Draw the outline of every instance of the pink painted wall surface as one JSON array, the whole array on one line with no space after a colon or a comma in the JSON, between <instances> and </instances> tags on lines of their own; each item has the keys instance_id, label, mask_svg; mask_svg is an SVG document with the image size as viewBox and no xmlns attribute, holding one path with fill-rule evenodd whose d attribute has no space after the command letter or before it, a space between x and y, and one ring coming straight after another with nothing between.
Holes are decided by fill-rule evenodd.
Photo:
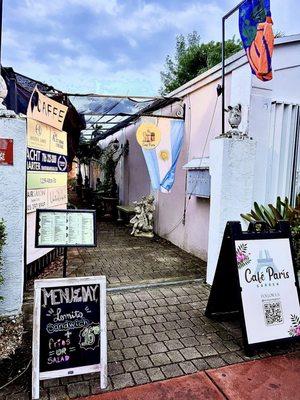
<instances>
[{"instance_id":1,"label":"pink painted wall surface","mask_svg":"<svg viewBox=\"0 0 300 400\"><path fill-rule=\"evenodd\" d=\"M175 182L171 192L167 194L161 193L156 193L156 201L155 230L157 234L169 240L183 249L196 255L205 260L207 260L209 213L209 200L185 196L186 172L182 167L193 158L209 156L209 141L221 132L221 98L217 99L216 88L220 82L219 78L200 88L193 87L186 91L180 92L175 96L183 96L186 107L184 143L177 166ZM145 195L151 193L150 179L142 151L136 140L136 130L140 122L125 129L118 137L121 142L129 140L129 154L123 160L123 172L118 172L121 202L125 204L129 204ZM227 79L228 90L226 97L230 98L230 75ZM207 137L212 118L213 120L208 138ZM215 114L213 119L214 109Z\"/></svg>"}]
</instances>

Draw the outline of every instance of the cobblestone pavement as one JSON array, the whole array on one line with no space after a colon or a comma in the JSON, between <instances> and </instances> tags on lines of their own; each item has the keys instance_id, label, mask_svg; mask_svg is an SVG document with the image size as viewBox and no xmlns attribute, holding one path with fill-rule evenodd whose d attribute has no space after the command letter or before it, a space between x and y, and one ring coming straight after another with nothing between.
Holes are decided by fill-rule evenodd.
<instances>
[{"instance_id":1,"label":"cobblestone pavement","mask_svg":"<svg viewBox=\"0 0 300 400\"><path fill-rule=\"evenodd\" d=\"M97 248L81 248L73 250L69 250L69 264L68 271L73 276L106 275L108 284L113 285L123 285L134 284L145 281L148 282L152 281L182 279L193 279L205 276L205 271L206 263L194 256L183 251L174 245L167 241L157 237L150 239L130 236L130 228L109 222L102 222L98 224L98 243Z\"/></svg>"},{"instance_id":2,"label":"cobblestone pavement","mask_svg":"<svg viewBox=\"0 0 300 400\"><path fill-rule=\"evenodd\" d=\"M107 390L112 390L166 379L208 369L241 362L247 360L261 358L274 354L286 353L295 350L296 346L282 346L269 352L264 351L251 358L246 357L241 347L241 333L238 321L215 322L205 317L204 313L209 291L208 287L204 284L173 285L145 290L109 292L108 297L108 363L109 386ZM42 381L42 399L71 399L92 394L100 393L98 376L94 374ZM17 383L6 388L0 396L0 400L21 399L29 399L30 383L30 369Z\"/></svg>"}]
</instances>

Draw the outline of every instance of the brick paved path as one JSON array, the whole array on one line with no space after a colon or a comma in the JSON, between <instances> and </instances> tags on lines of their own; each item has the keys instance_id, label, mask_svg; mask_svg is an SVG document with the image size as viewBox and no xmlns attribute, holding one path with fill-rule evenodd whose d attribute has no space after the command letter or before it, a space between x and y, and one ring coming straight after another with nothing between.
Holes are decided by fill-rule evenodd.
<instances>
[{"instance_id":1,"label":"brick paved path","mask_svg":"<svg viewBox=\"0 0 300 400\"><path fill-rule=\"evenodd\" d=\"M270 352L263 352L251 358L246 357L241 347L241 332L237 321L226 322L222 323L209 320L204 315L209 289L205 284L196 283L143 290L114 292L108 294L108 362L109 386L107 390L119 389L145 383L158 381L199 371L253 359L261 358L274 354L278 354L293 351L296 347L281 346L280 350L275 349ZM50 400L75 398L100 393L98 376L93 374L49 380L42 382L42 399ZM0 399L10 400L12 395L14 400L23 399L29 399L30 385L30 370L16 384L7 388Z\"/></svg>"},{"instance_id":2,"label":"brick paved path","mask_svg":"<svg viewBox=\"0 0 300 400\"><path fill-rule=\"evenodd\" d=\"M173 280L204 276L204 263L167 242L159 239L147 240L132 238L127 235L127 228L100 224L100 242L97 249L73 250L70 257L69 273L73 276L94 275L107 275L110 290L107 297L108 308L108 360L109 390L119 389L149 382L153 382L247 360L241 348L241 332L237 321L225 322L214 322L203 316L210 289L203 283L189 283L137 290L119 290L118 285L133 284L146 280L158 283L162 280ZM101 392L98 388L99 380L96 374L49 380L42 382L42 399L50 400L75 398ZM29 362L31 355L30 344L33 293L31 288L26 292L25 317L27 331L23 348L16 354L15 359L20 360L14 374ZM0 400L17 400L30 399L31 367L21 378L0 393ZM48 277L61 276L61 270L54 271L49 267ZM281 347L281 351L273 350L272 354L294 350L294 347ZM252 358L261 358L272 353L265 352Z\"/></svg>"},{"instance_id":3,"label":"brick paved path","mask_svg":"<svg viewBox=\"0 0 300 400\"><path fill-rule=\"evenodd\" d=\"M152 239L144 238L139 238L130 236L130 228L109 222L102 222L98 224L98 244L97 248L82 248L73 250L69 250L69 262L70 266L68 269L71 274L77 276L100 275L106 275L108 283L112 285L121 284L121 285L134 284L144 281L170 280L179 279L193 279L205 276L205 270L206 264L196 257L183 251L169 242L160 238L156 237Z\"/></svg>"}]
</instances>

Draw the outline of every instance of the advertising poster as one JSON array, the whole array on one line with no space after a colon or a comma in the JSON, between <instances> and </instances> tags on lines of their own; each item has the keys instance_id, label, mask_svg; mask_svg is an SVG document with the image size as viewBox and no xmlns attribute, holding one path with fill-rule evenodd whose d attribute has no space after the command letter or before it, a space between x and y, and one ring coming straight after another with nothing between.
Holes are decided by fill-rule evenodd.
<instances>
[{"instance_id":1,"label":"advertising poster","mask_svg":"<svg viewBox=\"0 0 300 400\"><path fill-rule=\"evenodd\" d=\"M300 312L298 295L295 283L295 278L292 259L289 238L277 239L241 240L235 241L236 255L242 299L245 321L249 344L263 342L296 336L300 336Z\"/></svg>"}]
</instances>

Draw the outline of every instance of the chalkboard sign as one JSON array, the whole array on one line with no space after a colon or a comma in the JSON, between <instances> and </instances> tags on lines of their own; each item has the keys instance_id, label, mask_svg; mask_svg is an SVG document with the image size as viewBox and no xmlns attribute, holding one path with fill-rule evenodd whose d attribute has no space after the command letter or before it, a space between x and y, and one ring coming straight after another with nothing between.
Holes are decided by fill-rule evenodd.
<instances>
[{"instance_id":1,"label":"chalkboard sign","mask_svg":"<svg viewBox=\"0 0 300 400\"><path fill-rule=\"evenodd\" d=\"M106 311L106 277L85 277L83 278L35 280L33 335L33 399L39 399L39 380L95 372L100 371L100 388L105 388L107 384L107 366Z\"/></svg>"},{"instance_id":2,"label":"chalkboard sign","mask_svg":"<svg viewBox=\"0 0 300 400\"><path fill-rule=\"evenodd\" d=\"M38 209L36 213L36 233L35 237L36 243L36 247L46 248L59 247L96 247L96 214L95 210L63 209Z\"/></svg>"},{"instance_id":3,"label":"chalkboard sign","mask_svg":"<svg viewBox=\"0 0 300 400\"><path fill-rule=\"evenodd\" d=\"M206 316L218 318L230 313L238 312L241 317L245 351L250 354L256 347L260 347L264 344L276 344L286 341L296 340L300 338L300 320L299 287L298 278L294 268L293 258L291 249L289 224L285 221L281 221L278 225L276 230L270 231L264 223L251 224L248 232L242 232L240 222L228 222L225 230L215 276L206 310Z\"/></svg>"}]
</instances>

